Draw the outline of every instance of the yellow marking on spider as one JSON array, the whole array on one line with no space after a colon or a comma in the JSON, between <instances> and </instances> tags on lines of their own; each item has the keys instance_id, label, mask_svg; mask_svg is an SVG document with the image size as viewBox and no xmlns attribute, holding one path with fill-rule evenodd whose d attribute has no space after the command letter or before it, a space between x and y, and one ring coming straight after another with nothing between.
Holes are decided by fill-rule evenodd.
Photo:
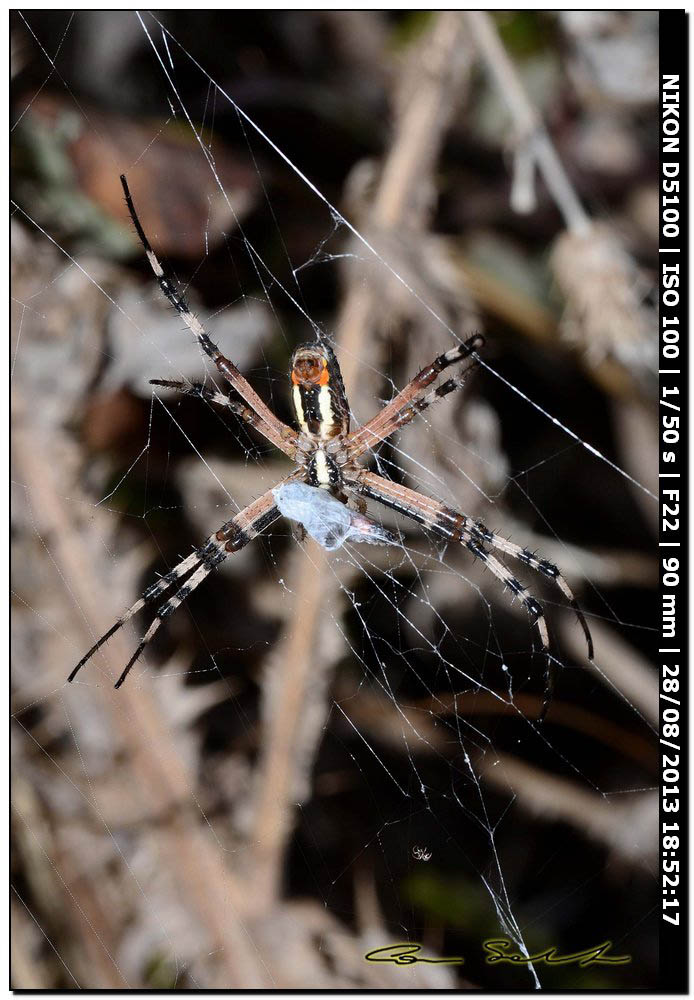
<instances>
[{"instance_id":1,"label":"yellow marking on spider","mask_svg":"<svg viewBox=\"0 0 694 1000\"><path fill-rule=\"evenodd\" d=\"M303 431L308 434L309 430L305 417L303 405L300 388L297 384L294 384L292 391L294 403L294 407L297 418Z\"/></svg>"},{"instance_id":2,"label":"yellow marking on spider","mask_svg":"<svg viewBox=\"0 0 694 1000\"><path fill-rule=\"evenodd\" d=\"M319 487L326 489L331 487L330 469L325 454L322 450L317 450L314 456L314 466L317 480Z\"/></svg>"},{"instance_id":3,"label":"yellow marking on spider","mask_svg":"<svg viewBox=\"0 0 694 1000\"><path fill-rule=\"evenodd\" d=\"M321 437L332 436L332 430L337 424L332 404L333 400L329 386L326 384L321 387L318 396L318 404L321 420L321 428L320 433Z\"/></svg>"}]
</instances>

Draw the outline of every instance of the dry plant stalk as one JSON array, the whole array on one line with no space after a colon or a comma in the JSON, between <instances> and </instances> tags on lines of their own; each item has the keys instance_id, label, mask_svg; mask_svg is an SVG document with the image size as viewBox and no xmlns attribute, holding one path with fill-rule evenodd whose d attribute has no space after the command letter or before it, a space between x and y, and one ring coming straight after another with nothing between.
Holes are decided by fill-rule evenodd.
<instances>
[{"instance_id":1,"label":"dry plant stalk","mask_svg":"<svg viewBox=\"0 0 694 1000\"><path fill-rule=\"evenodd\" d=\"M540 171L555 202L562 213L568 229L579 234L587 233L591 223L542 124L539 114L530 101L517 70L508 56L489 14L483 11L466 11L463 15L478 50L488 71L510 111L516 131L516 140L521 157L532 160Z\"/></svg>"},{"instance_id":2,"label":"dry plant stalk","mask_svg":"<svg viewBox=\"0 0 694 1000\"><path fill-rule=\"evenodd\" d=\"M629 796L618 804L602 795L510 755L494 755L475 757L474 769L483 781L506 792L510 789L520 806L548 821L566 821L585 835L606 844L631 864L650 870L654 840L651 834L657 818L656 796L640 794ZM532 717L539 714L542 702L536 696L516 695L513 705L488 693L470 693L423 699L397 713L390 702L379 695L363 692L354 706L354 720L367 731L397 747L402 742L404 718L421 737L410 748L419 755L451 753L451 743L446 730L433 721L436 717L451 714L473 716L477 714ZM560 725L586 734L613 752L620 752L655 773L657 769L657 755L652 744L638 735L576 706L553 703L549 716L553 725ZM632 820L638 824L639 836L633 836Z\"/></svg>"},{"instance_id":3,"label":"dry plant stalk","mask_svg":"<svg viewBox=\"0 0 694 1000\"><path fill-rule=\"evenodd\" d=\"M328 571L327 562L315 543L310 543L287 587L295 596L295 610L289 632L277 650L263 687L263 718L262 755L258 766L254 815L250 837L253 853L253 901L258 912L267 912L279 897L284 853L292 827L296 788L306 784L304 772L310 769L321 727L315 725L315 704L308 746L301 719L311 685L327 692L327 677L337 657L326 656L318 637L326 606L339 603L339 583ZM461 22L456 13L442 13L422 41L417 53L418 74L406 109L399 118L374 199L374 222L385 230L408 224L418 194L429 185L452 104L451 91L460 75ZM336 344L346 387L358 396L357 366L366 346L376 302L369 284L355 283L347 290L338 320ZM323 706L323 716L327 710L327 697Z\"/></svg>"},{"instance_id":4,"label":"dry plant stalk","mask_svg":"<svg viewBox=\"0 0 694 1000\"><path fill-rule=\"evenodd\" d=\"M629 371L637 373L654 369L657 355L656 341L653 335L653 317L643 309L639 294L640 277L634 262L607 225L594 223L586 234L568 230L560 235L552 249L551 266L559 288L566 302L561 324L562 334L567 341L584 348L586 360L595 367L607 358L613 358Z\"/></svg>"},{"instance_id":5,"label":"dry plant stalk","mask_svg":"<svg viewBox=\"0 0 694 1000\"><path fill-rule=\"evenodd\" d=\"M589 664L590 668L608 688L616 691L648 720L654 727L658 725L659 711L658 676L649 662L629 645L611 628L596 620L592 625L596 646L600 651L600 661ZM562 627L562 638L574 656L581 650L569 627Z\"/></svg>"},{"instance_id":6,"label":"dry plant stalk","mask_svg":"<svg viewBox=\"0 0 694 1000\"><path fill-rule=\"evenodd\" d=\"M252 988L267 985L240 914L243 896L241 888L209 834L181 804L189 800L195 778L187 773L171 734L152 696L143 687L127 686L103 702L109 709L113 728L121 733L122 743L130 749L133 772L144 812L158 813L172 817L160 837L161 850L167 857L169 869L176 873L181 892L209 934L213 949L219 949L216 965L219 986ZM109 595L94 572L85 540L73 527L65 510L65 502L51 471L53 467L46 454L38 433L32 433L27 419L14 433L14 452L20 475L31 496L34 516L43 534L53 540L52 555L65 578L71 581L72 592L87 622L100 621L110 604ZM123 663L128 655L127 637L120 634L114 636L104 654L111 663ZM94 509L91 516L106 519L106 513Z\"/></svg>"},{"instance_id":7,"label":"dry plant stalk","mask_svg":"<svg viewBox=\"0 0 694 1000\"><path fill-rule=\"evenodd\" d=\"M612 229L591 220L580 201L517 71L500 40L489 14L482 11L466 11L464 16L480 55L509 110L516 130L517 154L526 165L522 173L528 179L527 160L531 159L542 175L549 191L565 221L566 231L558 239L551 258L552 268L567 305L560 328L567 340L582 347L589 365L595 367L611 357L633 376L655 371L656 355L653 312L643 307L638 291L639 279L638 269ZM623 388L614 378L616 390Z\"/></svg>"},{"instance_id":8,"label":"dry plant stalk","mask_svg":"<svg viewBox=\"0 0 694 1000\"><path fill-rule=\"evenodd\" d=\"M647 870L655 863L658 823L658 800L656 792L649 791L628 797L625 801L616 803L611 798L583 788L575 782L549 774L511 755L504 754L494 756L493 766L480 764L480 776L485 783L500 788L505 792L510 790L524 808L548 821L569 823L584 834L609 847L623 859Z\"/></svg>"}]
</instances>

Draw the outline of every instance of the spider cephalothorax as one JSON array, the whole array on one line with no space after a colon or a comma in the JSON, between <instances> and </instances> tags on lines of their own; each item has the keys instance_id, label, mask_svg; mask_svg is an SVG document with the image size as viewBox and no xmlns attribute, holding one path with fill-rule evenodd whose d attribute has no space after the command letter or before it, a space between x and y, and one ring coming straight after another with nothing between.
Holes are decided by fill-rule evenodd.
<instances>
[{"instance_id":1,"label":"spider cephalothorax","mask_svg":"<svg viewBox=\"0 0 694 1000\"><path fill-rule=\"evenodd\" d=\"M367 497L398 512L447 542L464 544L523 604L535 624L547 656L545 710L551 688L551 662L548 631L542 606L494 552L512 558L554 582L576 613L586 636L589 659L593 658L592 638L584 615L557 566L490 530L480 521L408 487L392 482L362 466L357 461L427 408L463 385L465 373L478 362L477 350L484 341L478 334L436 357L367 423L351 431L348 401L336 356L323 339L296 348L291 361L292 399L299 429L295 431L277 418L236 367L210 339L175 282L165 273L143 230L132 201L125 178L121 179L130 215L160 287L232 390L232 396L198 383L152 380L153 384L194 395L228 408L295 462L296 470L221 526L202 545L151 586L91 648L72 671L70 681L107 639L135 614L173 588L116 683L118 688L160 625L227 556L239 550L279 518L278 497L286 510L304 510L316 523L315 537L322 538L326 548L334 548L349 539L391 544L397 538L365 516ZM360 514L340 519L337 501L355 504ZM459 373L431 388L443 371L460 364ZM295 497L285 486L293 483L305 484ZM334 500L311 490L312 486L330 492Z\"/></svg>"}]
</instances>

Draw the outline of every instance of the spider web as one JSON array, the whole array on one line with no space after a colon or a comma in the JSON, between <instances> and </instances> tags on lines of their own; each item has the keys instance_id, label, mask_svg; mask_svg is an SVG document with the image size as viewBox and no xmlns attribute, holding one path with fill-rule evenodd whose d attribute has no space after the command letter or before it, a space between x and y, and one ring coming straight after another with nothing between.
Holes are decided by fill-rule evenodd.
<instances>
[{"instance_id":1,"label":"spider web","mask_svg":"<svg viewBox=\"0 0 694 1000\"><path fill-rule=\"evenodd\" d=\"M546 724L536 722L543 696L544 655L527 614L463 547L445 543L374 503L368 511L403 540L393 547L346 545L328 556L282 521L222 566L170 621L118 693L111 686L145 628L146 613L99 651L71 687L64 680L84 651L154 579L289 470L280 456L223 410L150 387L149 378L194 379L225 388L161 296L151 273L118 272L113 258L140 259L122 228L90 230L84 202L49 198L46 176L20 189L12 208L15 265L13 329L15 573L13 706L16 986L249 988L449 988L468 982L490 988L644 983L654 964L642 943L655 906L652 675L645 664L655 629L646 595L652 572L631 531L614 528L614 513L648 526L654 496L644 474L617 452L610 431L552 394L527 348L486 352L479 373L457 398L440 403L371 457L375 470L473 515L561 566L585 609L596 640L596 661L589 665L580 629L559 593L525 569L508 564L545 606L560 681ZM306 150L287 151L194 51L189 38L152 15L113 13L100 25L146 60L150 82L147 119L119 147L107 118L80 98L72 61L84 54L84 74L97 72L94 14L20 24L27 49L45 59L45 81L25 97L13 124L18 145L49 140L32 119L39 109L72 142L79 123L81 168L98 148L114 182L127 173L146 231L162 258L195 261L178 275L211 336L283 419L289 419L286 362L295 344L321 334L333 342L344 369L355 423L364 422L424 364L468 335L480 318L473 296L452 293L440 243L426 244L435 266L424 273L407 235L368 225L368 180L355 199L357 222L302 169ZM516 968L486 965L483 941L502 938L525 958L555 944L564 954L612 940L615 954L633 954L632 965L580 975L572 965L560 974L532 961ZM160 148L195 176L193 224L178 221L176 196L154 181L137 191L138 173L161 171ZM465 966L366 964L365 953L398 942L420 943L429 956L465 956ZM625 868L634 875L618 906L604 903ZM609 495L611 503L588 505L593 488ZM41 105L45 88L64 103Z\"/></svg>"}]
</instances>

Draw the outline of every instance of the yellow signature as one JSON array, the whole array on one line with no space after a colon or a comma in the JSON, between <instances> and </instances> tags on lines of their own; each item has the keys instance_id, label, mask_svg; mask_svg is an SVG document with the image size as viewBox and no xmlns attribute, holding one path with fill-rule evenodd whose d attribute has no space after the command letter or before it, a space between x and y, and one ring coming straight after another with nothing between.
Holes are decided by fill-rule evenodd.
<instances>
[{"instance_id":1,"label":"yellow signature","mask_svg":"<svg viewBox=\"0 0 694 1000\"><path fill-rule=\"evenodd\" d=\"M365 960L372 962L387 962L399 965L411 965L417 963L440 964L464 964L464 959L459 957L435 958L421 956L417 954L422 948L421 944L411 943L401 943L374 949L365 955Z\"/></svg>"},{"instance_id":2,"label":"yellow signature","mask_svg":"<svg viewBox=\"0 0 694 1000\"><path fill-rule=\"evenodd\" d=\"M552 947L533 955L526 955L509 950L514 946L508 939L498 939L484 941L484 948L489 953L486 960L488 964L506 963L515 964L534 964L543 962L549 965L557 965L576 964L580 967L586 967L593 964L606 965L619 965L631 963L631 956L616 956L605 954L612 946L612 941L607 941L582 951L562 956L557 955L557 947Z\"/></svg>"},{"instance_id":3,"label":"yellow signature","mask_svg":"<svg viewBox=\"0 0 694 1000\"><path fill-rule=\"evenodd\" d=\"M623 965L631 962L631 955L617 956L606 953L612 948L612 942L608 941L572 954L560 955L554 946L532 955L528 955L512 950L514 946L509 939L496 939L484 941L483 946L487 953L486 963L491 964L533 964L562 965L575 964L583 968L593 965ZM462 965L466 960L462 957L427 957L419 954L422 948L421 944L409 942L389 945L374 949L365 955L365 960L371 962L391 963L400 966L413 965L419 963L435 964Z\"/></svg>"}]
</instances>

